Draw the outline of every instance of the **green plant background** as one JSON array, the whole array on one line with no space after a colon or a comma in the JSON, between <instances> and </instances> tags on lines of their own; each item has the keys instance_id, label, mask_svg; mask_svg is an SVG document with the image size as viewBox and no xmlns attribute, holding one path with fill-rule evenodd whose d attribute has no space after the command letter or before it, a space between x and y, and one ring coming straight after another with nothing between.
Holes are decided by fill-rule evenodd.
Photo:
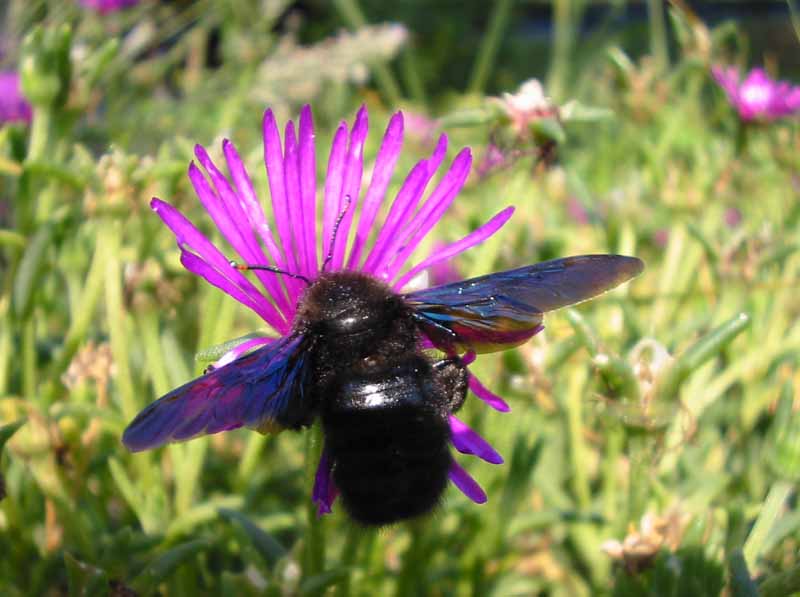
<instances>
[{"instance_id":1,"label":"green plant background","mask_svg":"<svg viewBox=\"0 0 800 597\"><path fill-rule=\"evenodd\" d=\"M800 54L787 3L774 2L761 20L701 19L682 2L608 3L569 1L424 2L232 0L149 2L102 16L71 2L11 0L2 7L2 65L23 72L25 90L34 103L33 123L0 128L0 487L0 595L201 595L719 595L786 595L800 589L796 481L800 472L800 416L796 411L800 341L800 132L796 118L744 128L709 73L712 64L760 65L789 78ZM245 308L182 270L172 236L147 206L154 195L174 203L211 232L185 174L196 142L218 155L222 137L234 139L266 199L259 121L267 105L284 121L308 101L314 108L320 176L335 125L366 103L372 124L365 159L374 159L385 122L396 109L433 118L451 139L451 153L468 144L480 163L492 138L514 145L503 166L482 177L474 173L436 234L445 241L459 238L510 203L518 210L501 234L455 261L464 277L570 254L612 251L640 256L648 268L638 280L593 302L547 316L547 330L520 349L478 359L474 371L512 405L513 415L496 414L470 399L462 417L506 456L505 466L466 463L490 495L487 505L473 505L451 487L441 508L425 519L374 532L357 529L340 511L319 520L309 499L321 431L267 437L242 430L131 456L118 441L127 422L150 401L204 370L206 348L264 328ZM534 123L534 140L519 141L489 99L537 76L557 106L577 99L572 119ZM408 132L398 173L431 153L430 131ZM607 541L637 538L644 552L613 559Z\"/></svg>"}]
</instances>

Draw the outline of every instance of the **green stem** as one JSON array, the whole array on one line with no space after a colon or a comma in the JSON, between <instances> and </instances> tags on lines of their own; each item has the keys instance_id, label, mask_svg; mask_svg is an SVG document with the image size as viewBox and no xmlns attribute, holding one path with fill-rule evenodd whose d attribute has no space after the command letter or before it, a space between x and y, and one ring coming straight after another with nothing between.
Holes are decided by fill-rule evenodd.
<instances>
[{"instance_id":1,"label":"green stem","mask_svg":"<svg viewBox=\"0 0 800 597\"><path fill-rule=\"evenodd\" d=\"M239 464L237 474L238 483L242 486L247 487L251 482L252 477L256 468L261 463L261 454L269 436L256 433L249 434L243 455Z\"/></svg>"},{"instance_id":2,"label":"green stem","mask_svg":"<svg viewBox=\"0 0 800 597\"><path fill-rule=\"evenodd\" d=\"M416 102L422 105L427 105L427 94L414 48L410 44L401 52L401 61L400 63L406 86L412 99Z\"/></svg>"},{"instance_id":3,"label":"green stem","mask_svg":"<svg viewBox=\"0 0 800 597\"><path fill-rule=\"evenodd\" d=\"M551 96L558 100L562 100L569 72L569 60L573 42L575 10L575 0L553 0L553 27L554 27L551 64L549 72L547 88Z\"/></svg>"},{"instance_id":4,"label":"green stem","mask_svg":"<svg viewBox=\"0 0 800 597\"><path fill-rule=\"evenodd\" d=\"M51 133L52 121L52 112L50 108L45 108L37 107L34 112L34 116L31 124L28 151L26 158L26 162L32 162L40 160L47 157L46 155Z\"/></svg>"},{"instance_id":5,"label":"green stem","mask_svg":"<svg viewBox=\"0 0 800 597\"><path fill-rule=\"evenodd\" d=\"M32 168L33 164L41 163L45 164L55 161L54 150L55 144L53 138L53 110L48 107L36 107L31 125L28 150L25 161L26 172L31 178L42 182L28 187L31 192L35 193L35 199L30 208L33 217L40 225L49 221L52 217L52 210L56 195L56 188L52 181L46 182L45 177L35 173ZM27 185L31 185L33 181L28 181Z\"/></svg>"},{"instance_id":6,"label":"green stem","mask_svg":"<svg viewBox=\"0 0 800 597\"><path fill-rule=\"evenodd\" d=\"M621 426L617 425L607 430L606 437L606 444L603 465L603 483L602 487L603 515L607 520L612 521L618 518L619 508L617 493L617 484L618 479L617 472L624 441L624 433Z\"/></svg>"},{"instance_id":7,"label":"green stem","mask_svg":"<svg viewBox=\"0 0 800 597\"><path fill-rule=\"evenodd\" d=\"M35 323L32 316L22 323L22 386L23 396L28 399L32 399L36 394L37 367L36 356L36 344Z\"/></svg>"},{"instance_id":8,"label":"green stem","mask_svg":"<svg viewBox=\"0 0 800 597\"><path fill-rule=\"evenodd\" d=\"M467 89L467 93L480 94L484 92L497 52L509 22L513 5L513 0L496 0L493 4L493 9L489 20L489 24L480 46Z\"/></svg>"},{"instance_id":9,"label":"green stem","mask_svg":"<svg viewBox=\"0 0 800 597\"><path fill-rule=\"evenodd\" d=\"M661 0L648 0L648 13L650 29L650 36L651 52L655 60L656 66L659 72L664 72L669 65L669 61L666 25L664 15L664 2Z\"/></svg>"},{"instance_id":10,"label":"green stem","mask_svg":"<svg viewBox=\"0 0 800 597\"><path fill-rule=\"evenodd\" d=\"M648 448L650 439L645 433L634 430L629 435L628 441L629 465L628 510L627 522L635 523L641 519L646 509L650 483L650 473Z\"/></svg>"},{"instance_id":11,"label":"green stem","mask_svg":"<svg viewBox=\"0 0 800 597\"><path fill-rule=\"evenodd\" d=\"M740 313L711 331L677 357L666 371L659 378L656 390L655 403L674 401L678 395L681 384L695 371L718 353L749 326L751 319L746 313Z\"/></svg>"},{"instance_id":12,"label":"green stem","mask_svg":"<svg viewBox=\"0 0 800 597\"><path fill-rule=\"evenodd\" d=\"M784 505L794 486L790 481L780 480L774 483L770 489L754 526L747 539L743 548L744 557L749 569L755 569L757 559L763 548L766 538L780 516Z\"/></svg>"},{"instance_id":13,"label":"green stem","mask_svg":"<svg viewBox=\"0 0 800 597\"><path fill-rule=\"evenodd\" d=\"M174 476L175 480L174 507L177 515L184 514L191 509L196 491L200 480L200 476L208 449L209 439L204 437L185 444L170 445L169 449L173 459L176 463Z\"/></svg>"},{"instance_id":14,"label":"green stem","mask_svg":"<svg viewBox=\"0 0 800 597\"><path fill-rule=\"evenodd\" d=\"M325 567L325 539L324 524L322 518L318 513L316 504L308 499L307 514L309 528L305 545L303 579L311 578L323 572ZM306 468L310 471L314 471L321 455L323 439L321 426L317 423L306 435ZM314 475L310 474L309 478L314 482Z\"/></svg>"},{"instance_id":15,"label":"green stem","mask_svg":"<svg viewBox=\"0 0 800 597\"><path fill-rule=\"evenodd\" d=\"M100 226L97 235L94 255L82 291L78 300L75 315L65 336L62 349L52 368L53 373L51 379L58 379L70 362L78 348L85 338L88 329L94 317L96 308L103 291L106 273L105 268L105 261L114 243L109 226Z\"/></svg>"},{"instance_id":16,"label":"green stem","mask_svg":"<svg viewBox=\"0 0 800 597\"><path fill-rule=\"evenodd\" d=\"M109 241L109 251L106 258L105 271L105 293L107 321L113 358L117 371L116 381L121 403L122 413L126 420L131 420L137 413L139 406L130 370L130 356L129 352L130 340L126 331L127 314L123 306L121 265L119 256L120 250L119 244L120 232L119 223L115 222L107 224L112 235Z\"/></svg>"},{"instance_id":17,"label":"green stem","mask_svg":"<svg viewBox=\"0 0 800 597\"><path fill-rule=\"evenodd\" d=\"M591 492L586 467L588 460L587 452L583 437L582 412L585 382L586 378L585 370L581 368L570 377L566 400L568 432L571 458L572 474L572 484L578 506L582 510L588 510L591 506Z\"/></svg>"},{"instance_id":18,"label":"green stem","mask_svg":"<svg viewBox=\"0 0 800 597\"><path fill-rule=\"evenodd\" d=\"M794 0L787 0L787 4L789 9L792 24L795 34L800 42L800 11L795 5Z\"/></svg>"},{"instance_id":19,"label":"green stem","mask_svg":"<svg viewBox=\"0 0 800 597\"><path fill-rule=\"evenodd\" d=\"M423 523L418 520L408 522L408 529L411 535L411 540L403 555L402 568L398 581L396 593L397 597L404 597L408 595L419 595L424 593L427 557L423 539L424 528Z\"/></svg>"},{"instance_id":20,"label":"green stem","mask_svg":"<svg viewBox=\"0 0 800 597\"><path fill-rule=\"evenodd\" d=\"M746 154L749 142L750 125L741 119L738 119L735 143L735 154L736 158L741 158Z\"/></svg>"},{"instance_id":21,"label":"green stem","mask_svg":"<svg viewBox=\"0 0 800 597\"><path fill-rule=\"evenodd\" d=\"M352 568L354 566L361 542L363 536L366 531L352 524L348 530L347 535L342 553L340 567L346 569ZM350 593L352 572L349 572L341 581L334 593L335 597L349 597Z\"/></svg>"},{"instance_id":22,"label":"green stem","mask_svg":"<svg viewBox=\"0 0 800 597\"><path fill-rule=\"evenodd\" d=\"M402 93L395 77L389 66L385 64L376 64L372 66L378 86L388 101L389 105L396 105L400 103L402 99ZM359 5L357 0L334 0L334 5L341 17L351 29L357 29L368 24L366 19Z\"/></svg>"},{"instance_id":23,"label":"green stem","mask_svg":"<svg viewBox=\"0 0 800 597\"><path fill-rule=\"evenodd\" d=\"M6 396L9 392L9 376L10 364L12 357L11 341L12 333L10 318L4 313L2 317L3 325L0 331L0 396Z\"/></svg>"},{"instance_id":24,"label":"green stem","mask_svg":"<svg viewBox=\"0 0 800 597\"><path fill-rule=\"evenodd\" d=\"M737 549L732 552L728 558L728 565L730 573L731 597L758 597L758 590L756 585L751 576L741 551Z\"/></svg>"},{"instance_id":25,"label":"green stem","mask_svg":"<svg viewBox=\"0 0 800 597\"><path fill-rule=\"evenodd\" d=\"M143 343L147 367L156 395L163 395L169 391L170 385L168 374L165 365L166 361L159 333L159 325L157 313L154 309L149 309L137 315L138 325Z\"/></svg>"}]
</instances>

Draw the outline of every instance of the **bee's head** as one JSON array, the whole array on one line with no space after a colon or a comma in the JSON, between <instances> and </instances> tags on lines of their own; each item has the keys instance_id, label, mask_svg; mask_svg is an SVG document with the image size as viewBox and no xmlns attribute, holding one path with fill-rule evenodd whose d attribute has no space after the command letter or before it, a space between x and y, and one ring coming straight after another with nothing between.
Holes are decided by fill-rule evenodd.
<instances>
[{"instance_id":1,"label":"bee's head","mask_svg":"<svg viewBox=\"0 0 800 597\"><path fill-rule=\"evenodd\" d=\"M300 303L295 327L301 327L346 350L363 345L369 351L370 345L391 333L394 324L404 305L403 300L386 285L371 277L355 272L337 272L323 275L310 286Z\"/></svg>"}]
</instances>

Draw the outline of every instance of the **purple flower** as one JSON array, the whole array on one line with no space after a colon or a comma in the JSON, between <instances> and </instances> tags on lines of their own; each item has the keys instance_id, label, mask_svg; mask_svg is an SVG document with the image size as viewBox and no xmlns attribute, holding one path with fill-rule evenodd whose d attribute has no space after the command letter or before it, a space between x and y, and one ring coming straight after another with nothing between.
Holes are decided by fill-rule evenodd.
<instances>
[{"instance_id":1,"label":"purple flower","mask_svg":"<svg viewBox=\"0 0 800 597\"><path fill-rule=\"evenodd\" d=\"M455 282L463 278L452 260L442 260L432 266L428 272L428 286L438 286ZM433 245L432 252L437 253L446 248L446 243L436 240Z\"/></svg>"},{"instance_id":2,"label":"purple flower","mask_svg":"<svg viewBox=\"0 0 800 597\"><path fill-rule=\"evenodd\" d=\"M483 157L476 167L476 171L479 177L484 178L495 171L504 167L512 161L500 147L491 141L487 146Z\"/></svg>"},{"instance_id":3,"label":"purple flower","mask_svg":"<svg viewBox=\"0 0 800 597\"><path fill-rule=\"evenodd\" d=\"M744 121L769 121L794 114L800 109L800 88L784 81L772 81L762 68L754 68L744 80L740 82L740 72L734 67L723 68L715 65L712 69L713 76L725 92L729 100L739 113L740 118Z\"/></svg>"},{"instance_id":4,"label":"purple flower","mask_svg":"<svg viewBox=\"0 0 800 597\"><path fill-rule=\"evenodd\" d=\"M329 250L332 257L326 271L355 270L374 276L399 291L420 272L432 268L490 237L508 221L514 208L508 207L461 240L439 247L412 267L409 260L454 200L469 174L472 158L468 148L460 151L435 184L431 182L439 170L447 151L447 137L442 134L430 158L420 161L407 175L381 221L378 217L403 144L404 118L400 111L390 119L374 164L369 184L363 184L365 142L368 128L367 109L360 109L351 128L343 121L336 130L329 156L324 187L318 191L316 177L316 153L311 109L306 105L301 111L298 125L288 121L282 141L271 109L263 116L264 158L269 183L274 229L268 222L250 178L233 144L225 139L222 148L229 176L222 174L201 145L194 148L198 163L189 166L189 177L200 200L219 231L246 265L269 265L312 281L317 278ZM301 279L262 270L252 271L260 287L230 265L229 258L174 207L155 197L150 204L176 237L184 266L255 312L279 335L289 334L305 284ZM453 416L449 420L455 449L498 465L503 459L482 438ZM317 470L312 498L321 514L329 512L338 492L333 482L330 458L324 451ZM483 503L487 497L478 484L453 460L449 479L474 502ZM468 385L476 396L498 411L509 411L507 403L484 387L470 372ZM225 355L215 366L222 366L245 352L274 340L256 337ZM474 361L474 354L464 356L465 365ZM423 338L423 346L431 345Z\"/></svg>"},{"instance_id":5,"label":"purple flower","mask_svg":"<svg viewBox=\"0 0 800 597\"><path fill-rule=\"evenodd\" d=\"M93 9L101 14L107 14L125 9L134 6L139 3L140 0L79 0L80 4L85 8Z\"/></svg>"},{"instance_id":6,"label":"purple flower","mask_svg":"<svg viewBox=\"0 0 800 597\"><path fill-rule=\"evenodd\" d=\"M742 212L738 208L734 207L727 207L724 213L724 220L727 226L732 229L737 228L741 223L743 219Z\"/></svg>"},{"instance_id":7,"label":"purple flower","mask_svg":"<svg viewBox=\"0 0 800 597\"><path fill-rule=\"evenodd\" d=\"M4 71L0 73L0 123L15 122L24 122L29 123L32 118L32 109L30 104L22 94L20 87L20 82L19 75L13 71Z\"/></svg>"}]
</instances>

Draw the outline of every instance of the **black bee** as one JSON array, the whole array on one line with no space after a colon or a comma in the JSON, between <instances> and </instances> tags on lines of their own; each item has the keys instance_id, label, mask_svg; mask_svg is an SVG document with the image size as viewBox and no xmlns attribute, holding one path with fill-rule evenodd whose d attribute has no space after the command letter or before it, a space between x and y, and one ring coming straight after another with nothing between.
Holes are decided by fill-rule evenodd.
<instances>
[{"instance_id":1,"label":"black bee","mask_svg":"<svg viewBox=\"0 0 800 597\"><path fill-rule=\"evenodd\" d=\"M541 328L543 313L590 298L636 276L644 267L638 258L613 255L588 255L561 259L400 295L372 276L354 272L324 273L310 284L300 301L292 333L180 387L145 408L124 431L123 443L134 452L170 442L245 426L264 432L307 427L319 416L323 426L326 452L333 462L333 477L349 515L362 525L381 526L430 512L442 498L451 465L449 415L459 409L465 400L468 384L467 371L460 355L503 350L526 341ZM423 350L424 337L445 356L436 360Z\"/></svg>"}]
</instances>

